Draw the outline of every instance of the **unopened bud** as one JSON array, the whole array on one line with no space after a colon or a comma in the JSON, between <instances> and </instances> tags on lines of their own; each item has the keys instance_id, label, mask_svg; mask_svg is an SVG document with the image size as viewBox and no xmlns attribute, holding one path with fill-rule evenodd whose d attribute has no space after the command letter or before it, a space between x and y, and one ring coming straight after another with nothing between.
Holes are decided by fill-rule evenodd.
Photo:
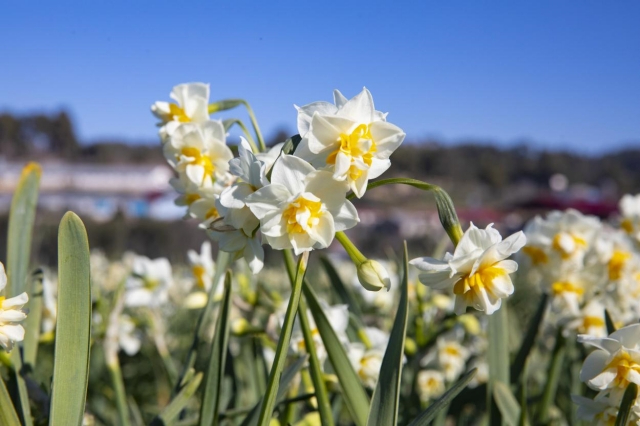
<instances>
[{"instance_id":1,"label":"unopened bud","mask_svg":"<svg viewBox=\"0 0 640 426\"><path fill-rule=\"evenodd\" d=\"M384 288L389 289L391 284L390 277L386 270L378 261L368 259L361 263L357 268L357 276L361 284L366 290L373 291L378 291Z\"/></svg>"}]
</instances>

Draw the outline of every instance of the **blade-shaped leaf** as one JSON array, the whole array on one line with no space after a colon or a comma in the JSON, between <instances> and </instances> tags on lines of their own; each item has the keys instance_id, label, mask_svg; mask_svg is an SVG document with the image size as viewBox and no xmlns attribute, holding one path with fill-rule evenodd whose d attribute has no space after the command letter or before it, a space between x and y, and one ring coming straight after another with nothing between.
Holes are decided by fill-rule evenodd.
<instances>
[{"instance_id":1,"label":"blade-shaped leaf","mask_svg":"<svg viewBox=\"0 0 640 426\"><path fill-rule=\"evenodd\" d=\"M349 306L349 311L354 314L355 317L359 319L363 317L362 312L353 294L353 291L345 285L335 268L328 258L321 255L320 260L329 278L330 283L342 301Z\"/></svg>"},{"instance_id":2,"label":"blade-shaped leaf","mask_svg":"<svg viewBox=\"0 0 640 426\"><path fill-rule=\"evenodd\" d=\"M18 295L25 291L30 257L32 234L39 189L39 184L41 173L41 167L36 163L28 163L22 171L21 177L12 200L10 212L7 245L7 262L6 267L8 280L4 295L11 297Z\"/></svg>"},{"instance_id":3,"label":"blade-shaped leaf","mask_svg":"<svg viewBox=\"0 0 640 426\"><path fill-rule=\"evenodd\" d=\"M406 241L404 245L403 277L400 290L400 301L389 340L383 359L377 384L373 394L368 418L367 426L381 426L397 424L399 403L405 339L408 315L408 257Z\"/></svg>"},{"instance_id":4,"label":"blade-shaped leaf","mask_svg":"<svg viewBox=\"0 0 640 426\"><path fill-rule=\"evenodd\" d=\"M0 376L0 425L13 426L20 426L20 422L17 414L14 407L9 394L2 378Z\"/></svg>"},{"instance_id":5,"label":"blade-shaped leaf","mask_svg":"<svg viewBox=\"0 0 640 426\"><path fill-rule=\"evenodd\" d=\"M367 395L348 357L342 344L338 338L319 302L318 298L315 293L306 281L303 287L305 297L328 355L330 361L342 388L344 400L353 419L357 426L362 426L366 425L370 403Z\"/></svg>"},{"instance_id":6,"label":"blade-shaped leaf","mask_svg":"<svg viewBox=\"0 0 640 426\"><path fill-rule=\"evenodd\" d=\"M202 425L209 425L218 424L218 415L220 411L220 405L222 388L229 337L229 328L230 320L229 316L231 304L231 273L227 271L225 279L223 297L218 316L214 338L212 345L203 396L200 419Z\"/></svg>"},{"instance_id":7,"label":"blade-shaped leaf","mask_svg":"<svg viewBox=\"0 0 640 426\"><path fill-rule=\"evenodd\" d=\"M503 421L510 426L517 426L519 421L520 413L521 409L519 404L507 385L501 382L496 382L494 385L493 394L494 398L502 416Z\"/></svg>"},{"instance_id":8,"label":"blade-shaped leaf","mask_svg":"<svg viewBox=\"0 0 640 426\"><path fill-rule=\"evenodd\" d=\"M277 401L280 402L284 399L293 380L307 361L307 357L305 356L299 358L288 367L283 372L277 394ZM255 426L258 424L260 409L262 402L262 398L253 408L243 421L241 426Z\"/></svg>"},{"instance_id":9,"label":"blade-shaped leaf","mask_svg":"<svg viewBox=\"0 0 640 426\"><path fill-rule=\"evenodd\" d=\"M630 383L627 387L623 396L617 417L616 418L615 426L625 426L628 424L628 420L638 394L638 386L634 383Z\"/></svg>"},{"instance_id":10,"label":"blade-shaped leaf","mask_svg":"<svg viewBox=\"0 0 640 426\"><path fill-rule=\"evenodd\" d=\"M201 372L191 377L186 384L181 390L164 409L151 423L151 426L171 425L187 404L189 400L197 390L203 378L203 373Z\"/></svg>"},{"instance_id":11,"label":"blade-shaped leaf","mask_svg":"<svg viewBox=\"0 0 640 426\"><path fill-rule=\"evenodd\" d=\"M436 417L437 413L447 405L457 395L461 392L472 379L476 373L477 370L474 368L466 373L448 390L437 400L432 404L415 419L408 426L428 426L432 420Z\"/></svg>"},{"instance_id":12,"label":"blade-shaped leaf","mask_svg":"<svg viewBox=\"0 0 640 426\"><path fill-rule=\"evenodd\" d=\"M543 317L546 310L548 298L548 294L543 294L536 311L532 318L530 319L529 326L521 344L510 371L510 376L512 383L517 383L523 370L525 363L534 344Z\"/></svg>"},{"instance_id":13,"label":"blade-shaped leaf","mask_svg":"<svg viewBox=\"0 0 640 426\"><path fill-rule=\"evenodd\" d=\"M613 320L608 310L606 308L604 311L606 328L609 335L616 331L616 328Z\"/></svg>"},{"instance_id":14,"label":"blade-shaped leaf","mask_svg":"<svg viewBox=\"0 0 640 426\"><path fill-rule=\"evenodd\" d=\"M57 426L78 425L82 424L87 388L88 377L91 318L91 296L89 246L85 228L79 217L71 212L67 212L60 223L58 239L58 263L59 279L56 333L50 421L50 425Z\"/></svg>"},{"instance_id":15,"label":"blade-shaped leaf","mask_svg":"<svg viewBox=\"0 0 640 426\"><path fill-rule=\"evenodd\" d=\"M23 347L24 364L30 369L33 370L36 360L40 335L40 326L42 314L43 292L43 281L44 275L42 269L37 269L30 277L28 290L29 296L29 300L26 306L29 313L25 322L25 337Z\"/></svg>"}]
</instances>

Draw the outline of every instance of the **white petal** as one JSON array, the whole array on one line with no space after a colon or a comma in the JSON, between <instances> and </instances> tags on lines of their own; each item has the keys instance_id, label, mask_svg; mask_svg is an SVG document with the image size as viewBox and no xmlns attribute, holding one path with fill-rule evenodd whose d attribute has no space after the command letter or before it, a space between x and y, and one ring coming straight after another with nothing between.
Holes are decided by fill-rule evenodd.
<instances>
[{"instance_id":1,"label":"white petal","mask_svg":"<svg viewBox=\"0 0 640 426\"><path fill-rule=\"evenodd\" d=\"M274 211L280 210L279 204L287 200L292 195L289 191L286 186L277 184L271 184L260 189L249 196L244 201L258 219L262 219L267 214Z\"/></svg>"},{"instance_id":2,"label":"white petal","mask_svg":"<svg viewBox=\"0 0 640 426\"><path fill-rule=\"evenodd\" d=\"M333 218L336 232L346 230L352 228L358 224L360 220L356 208L350 201L346 200L339 210L337 212L331 211Z\"/></svg>"},{"instance_id":3,"label":"white petal","mask_svg":"<svg viewBox=\"0 0 640 426\"><path fill-rule=\"evenodd\" d=\"M315 170L309 163L298 157L290 155L284 155L277 160L273 168L273 171L271 177L271 183L285 186L293 196L304 192L304 181L307 175Z\"/></svg>"}]
</instances>

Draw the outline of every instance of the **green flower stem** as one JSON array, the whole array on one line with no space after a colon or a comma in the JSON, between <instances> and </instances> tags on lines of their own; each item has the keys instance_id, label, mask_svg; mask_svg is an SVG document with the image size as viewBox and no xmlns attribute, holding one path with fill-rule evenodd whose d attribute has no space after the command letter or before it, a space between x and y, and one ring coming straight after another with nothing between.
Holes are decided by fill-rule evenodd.
<instances>
[{"instance_id":1,"label":"green flower stem","mask_svg":"<svg viewBox=\"0 0 640 426\"><path fill-rule=\"evenodd\" d=\"M248 102L243 100L242 103L246 108L250 118L253 127L256 134L256 137L261 151L266 153L267 149L264 140L257 121L254 113L251 107Z\"/></svg>"},{"instance_id":2,"label":"green flower stem","mask_svg":"<svg viewBox=\"0 0 640 426\"><path fill-rule=\"evenodd\" d=\"M280 337L277 346L274 360L269 377L265 396L261 406L258 426L268 426L276 403L278 387L285 363L295 317L301 297L302 286L308 263L309 252L304 252L299 258L295 280L286 313Z\"/></svg>"},{"instance_id":3,"label":"green flower stem","mask_svg":"<svg viewBox=\"0 0 640 426\"><path fill-rule=\"evenodd\" d=\"M556 342L553 351L548 374L539 409L538 423L543 424L548 423L549 417L549 409L554 402L564 360L565 352L566 350L565 339L562 335L561 330L559 329L556 336Z\"/></svg>"},{"instance_id":4,"label":"green flower stem","mask_svg":"<svg viewBox=\"0 0 640 426\"><path fill-rule=\"evenodd\" d=\"M178 376L178 372L174 362L170 355L164 335L166 331L162 326L162 321L157 312L149 310L147 313L147 317L150 323L151 323L153 339L157 350L164 364L171 386L175 386Z\"/></svg>"},{"instance_id":5,"label":"green flower stem","mask_svg":"<svg viewBox=\"0 0 640 426\"><path fill-rule=\"evenodd\" d=\"M241 129L251 147L253 153L258 153L260 152L258 148L255 143L255 140L242 120L233 118L235 119L224 120L224 124L226 129L230 128L233 124L237 124Z\"/></svg>"},{"instance_id":6,"label":"green flower stem","mask_svg":"<svg viewBox=\"0 0 640 426\"><path fill-rule=\"evenodd\" d=\"M209 104L208 108L209 114L213 113L234 108L242 104L246 108L256 135L259 146L261 152L266 152L266 146L261 132L254 113L250 105L246 100L242 99L228 99L220 101Z\"/></svg>"},{"instance_id":7,"label":"green flower stem","mask_svg":"<svg viewBox=\"0 0 640 426\"><path fill-rule=\"evenodd\" d=\"M335 234L335 238L339 241L353 262L357 267L366 261L367 259L350 240L344 232L340 231Z\"/></svg>"},{"instance_id":8,"label":"green flower stem","mask_svg":"<svg viewBox=\"0 0 640 426\"><path fill-rule=\"evenodd\" d=\"M117 358L107 365L110 373L112 384L114 388L119 421L118 424L124 426L130 426L130 423L128 413L128 409L124 383L119 362Z\"/></svg>"},{"instance_id":9,"label":"green flower stem","mask_svg":"<svg viewBox=\"0 0 640 426\"><path fill-rule=\"evenodd\" d=\"M413 179L405 178L390 178L368 183L367 190L373 189L377 187L392 184L402 184L411 186L419 189L425 191L433 192L436 199L436 203L440 220L444 228L455 247L462 237L463 233L452 201L448 194L439 186ZM354 198L355 194L351 193L347 198L350 200Z\"/></svg>"},{"instance_id":10,"label":"green flower stem","mask_svg":"<svg viewBox=\"0 0 640 426\"><path fill-rule=\"evenodd\" d=\"M490 414L491 424L501 424L500 415L495 404L492 404L494 384L499 381L508 386L510 381L508 342L508 313L505 305L489 316L488 328L489 364L489 379L487 395L487 409Z\"/></svg>"}]
</instances>

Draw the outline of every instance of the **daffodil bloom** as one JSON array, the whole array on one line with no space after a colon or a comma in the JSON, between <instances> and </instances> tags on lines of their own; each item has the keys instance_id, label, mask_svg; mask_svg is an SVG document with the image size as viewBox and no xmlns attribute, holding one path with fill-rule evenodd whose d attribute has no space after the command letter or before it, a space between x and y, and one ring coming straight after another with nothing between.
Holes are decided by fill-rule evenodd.
<instances>
[{"instance_id":1,"label":"daffodil bloom","mask_svg":"<svg viewBox=\"0 0 640 426\"><path fill-rule=\"evenodd\" d=\"M211 187L218 181L228 179L229 160L233 159L233 154L225 142L225 132L222 123L214 120L199 125L193 124L186 124L179 127L163 147L165 158L179 173L184 173L189 180L200 187Z\"/></svg>"},{"instance_id":2,"label":"daffodil bloom","mask_svg":"<svg viewBox=\"0 0 640 426\"><path fill-rule=\"evenodd\" d=\"M188 207L184 218L196 218L203 222L210 222L209 219L213 220L218 217L215 211L209 210L213 207L220 194L228 185L230 178L226 176L223 179L215 181L212 186L202 186L193 182L187 177L185 173L181 173L176 177L172 178L169 183L179 195L174 201L175 205ZM198 202L202 200L208 200L206 203ZM213 205L210 204L212 199Z\"/></svg>"},{"instance_id":3,"label":"daffodil bloom","mask_svg":"<svg viewBox=\"0 0 640 426\"><path fill-rule=\"evenodd\" d=\"M347 353L353 367L359 377L365 386L369 388L374 388L377 383L386 347L389 339L389 335L383 331L372 327L368 327L363 330L369 340L370 348L361 343L347 343Z\"/></svg>"},{"instance_id":4,"label":"daffodil bloom","mask_svg":"<svg viewBox=\"0 0 640 426\"><path fill-rule=\"evenodd\" d=\"M211 287L215 269L215 264L212 258L211 246L210 242L206 241L202 243L200 254L194 250L190 250L187 252L188 262L191 268L191 272L194 278L196 287L200 290L207 290Z\"/></svg>"},{"instance_id":5,"label":"daffodil bloom","mask_svg":"<svg viewBox=\"0 0 640 426\"><path fill-rule=\"evenodd\" d=\"M277 249L293 248L297 256L304 251L328 247L333 240L335 232L348 229L356 225L359 220L356 209L346 198L347 182L333 180L330 172L316 170L308 163L297 157L285 155L274 163L270 184L260 189L246 198L246 203L260 221L260 231L272 248Z\"/></svg>"},{"instance_id":6,"label":"daffodil bloom","mask_svg":"<svg viewBox=\"0 0 640 426\"><path fill-rule=\"evenodd\" d=\"M429 370L423 370L418 373L416 383L417 388L420 400L424 403L437 398L443 394L446 388L444 375L440 371L431 369Z\"/></svg>"},{"instance_id":7,"label":"daffodil bloom","mask_svg":"<svg viewBox=\"0 0 640 426\"><path fill-rule=\"evenodd\" d=\"M135 256L133 260L132 270L132 274L127 280L124 298L126 306L135 307L153 307L158 306L166 302L168 298L168 291L173 281L171 265L167 258L160 258L153 260L143 256Z\"/></svg>"},{"instance_id":8,"label":"daffodil bloom","mask_svg":"<svg viewBox=\"0 0 640 426\"><path fill-rule=\"evenodd\" d=\"M593 400L588 398L576 395L572 395L572 401L578 406L577 413L578 419L587 421L594 426L611 426L616 424L617 417L623 394L623 391L604 394L602 393L597 395ZM635 403L630 413L628 421L625 424L625 426L637 425L640 420L639 414L640 408Z\"/></svg>"},{"instance_id":9,"label":"daffodil bloom","mask_svg":"<svg viewBox=\"0 0 640 426\"><path fill-rule=\"evenodd\" d=\"M0 296L0 345L7 351L11 351L15 343L23 340L25 333L24 327L18 323L26 319L27 315L21 308L29 301L27 293L24 292L19 295L8 299L4 296ZM7 278L3 264L0 262L0 292L3 292L6 286Z\"/></svg>"},{"instance_id":10,"label":"daffodil bloom","mask_svg":"<svg viewBox=\"0 0 640 426\"><path fill-rule=\"evenodd\" d=\"M210 94L210 89L209 84L199 83L188 83L175 86L169 96L177 103L172 103L159 101L154 103L151 108L153 114L161 120L160 136L164 143L182 123L201 123L209 120L208 106Z\"/></svg>"},{"instance_id":11,"label":"daffodil bloom","mask_svg":"<svg viewBox=\"0 0 640 426\"><path fill-rule=\"evenodd\" d=\"M298 108L298 129L303 138L295 152L296 155L310 162L316 168L326 168L333 173L334 180L345 180L358 199L364 195L368 181L378 177L390 167L390 156L404 140L405 134L400 128L386 121L386 115L375 110L371 94L365 87L363 91L350 100L346 100L337 90L335 94L336 106L323 102L317 102Z\"/></svg>"},{"instance_id":12,"label":"daffodil bloom","mask_svg":"<svg viewBox=\"0 0 640 426\"><path fill-rule=\"evenodd\" d=\"M503 240L499 232L490 225L484 230L476 228L472 222L469 229L464 233L453 254L447 253L443 261L427 257L413 259L410 263L423 272L419 275L419 279L423 284L436 289L452 289L455 296L455 312L463 315L467 306L471 306L490 315L500 308L502 299L507 297L513 293L514 289L511 279L509 275L517 270L517 262L506 259L522 248L526 242L526 238L521 231Z\"/></svg>"},{"instance_id":13,"label":"daffodil bloom","mask_svg":"<svg viewBox=\"0 0 640 426\"><path fill-rule=\"evenodd\" d=\"M596 348L585 360L580 373L580 379L593 389L601 391L613 388L625 389L630 382L640 385L640 324L634 324L622 328L605 337L601 338L588 335L578 335L578 341Z\"/></svg>"},{"instance_id":14,"label":"daffodil bloom","mask_svg":"<svg viewBox=\"0 0 640 426\"><path fill-rule=\"evenodd\" d=\"M620 199L619 208L622 218L620 225L621 227L635 242L640 243L640 194L633 195L627 194Z\"/></svg>"},{"instance_id":15,"label":"daffodil bloom","mask_svg":"<svg viewBox=\"0 0 640 426\"><path fill-rule=\"evenodd\" d=\"M437 357L438 364L443 372L446 380L449 382L455 381L465 369L466 362L470 355L470 351L459 342L458 336L461 338L460 334L451 333L438 338L436 343Z\"/></svg>"}]
</instances>

